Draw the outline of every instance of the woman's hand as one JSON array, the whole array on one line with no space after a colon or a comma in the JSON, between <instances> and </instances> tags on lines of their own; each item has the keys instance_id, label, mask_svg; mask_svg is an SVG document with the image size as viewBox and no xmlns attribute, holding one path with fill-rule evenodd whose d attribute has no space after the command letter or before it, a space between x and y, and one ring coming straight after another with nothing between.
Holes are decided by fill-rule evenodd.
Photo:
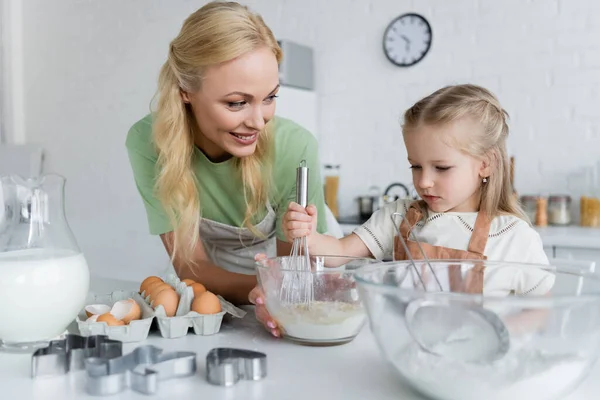
<instances>
[{"instance_id":1,"label":"woman's hand","mask_svg":"<svg viewBox=\"0 0 600 400\"><path fill-rule=\"evenodd\" d=\"M262 323L265 327L273 336L277 337L281 337L281 332L276 321L272 318L267 310L265 303L265 299L264 294L262 290L259 286L255 286L248 295L250 303L255 304L255 314L258 321ZM268 257L264 254L258 254L255 256L255 260L258 261L266 259Z\"/></svg>"},{"instance_id":2,"label":"woman's hand","mask_svg":"<svg viewBox=\"0 0 600 400\"><path fill-rule=\"evenodd\" d=\"M292 244L295 239L305 237L310 251L310 240L312 236L316 234L317 220L317 209L314 205L310 205L304 208L297 203L291 202L288 207L288 211L284 215L282 219L282 229L287 241Z\"/></svg>"}]
</instances>

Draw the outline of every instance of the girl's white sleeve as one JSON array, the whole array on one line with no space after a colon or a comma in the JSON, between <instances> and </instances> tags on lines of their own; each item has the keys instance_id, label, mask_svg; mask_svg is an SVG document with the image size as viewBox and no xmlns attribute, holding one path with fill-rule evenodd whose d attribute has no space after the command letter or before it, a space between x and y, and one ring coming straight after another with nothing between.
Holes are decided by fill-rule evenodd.
<instances>
[{"instance_id":1,"label":"girl's white sleeve","mask_svg":"<svg viewBox=\"0 0 600 400\"><path fill-rule=\"evenodd\" d=\"M370 251L374 258L381 260L385 258L392 258L393 254L393 248L394 238L396 231L392 219L392 214L397 212L404 215L408 207L408 201L404 200L398 200L385 205L374 213L363 225L355 229L353 233L357 235L364 243ZM402 217L398 216L394 218L399 226Z\"/></svg>"},{"instance_id":2,"label":"girl's white sleeve","mask_svg":"<svg viewBox=\"0 0 600 400\"><path fill-rule=\"evenodd\" d=\"M547 293L553 286L555 282L555 274L534 265L517 267L509 264L503 265L500 262L500 266L488 270L485 275L485 293L507 294L511 292L520 295L541 295ZM523 222L515 231L508 244L506 254L501 261L531 264L550 264L543 248L543 244L539 234L531 227Z\"/></svg>"}]
</instances>

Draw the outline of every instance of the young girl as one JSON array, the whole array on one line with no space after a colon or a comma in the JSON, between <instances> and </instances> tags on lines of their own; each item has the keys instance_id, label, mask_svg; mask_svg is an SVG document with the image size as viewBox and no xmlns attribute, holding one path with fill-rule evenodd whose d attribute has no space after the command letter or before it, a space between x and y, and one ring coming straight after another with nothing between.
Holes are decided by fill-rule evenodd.
<instances>
[{"instance_id":1,"label":"young girl","mask_svg":"<svg viewBox=\"0 0 600 400\"><path fill-rule=\"evenodd\" d=\"M291 203L284 219L284 232L289 241L306 235L311 254L333 254L381 259L388 257L398 260L409 259L399 240L394 240L398 226L413 259L424 259L414 239L415 235L429 259L481 259L543 264L548 263L539 235L529 224L512 191L506 145L508 133L507 114L492 93L473 84L444 87L419 101L406 111L402 128L414 185L422 200L415 202L399 200L383 207L372 215L370 219L351 234L341 239L316 233L317 212L311 205L305 210L296 203ZM482 279L465 279L471 283L452 290L495 294L545 294L553 285L554 275L534 267L525 274L522 270L507 266L499 268L485 268L469 272ZM398 212L407 218L396 218L394 223L391 216Z\"/></svg>"}]
</instances>

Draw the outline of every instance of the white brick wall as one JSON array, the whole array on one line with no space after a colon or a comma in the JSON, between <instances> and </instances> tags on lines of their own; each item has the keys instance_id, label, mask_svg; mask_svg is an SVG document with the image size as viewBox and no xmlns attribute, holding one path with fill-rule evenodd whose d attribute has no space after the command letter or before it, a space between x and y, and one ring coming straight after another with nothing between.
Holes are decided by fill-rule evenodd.
<instances>
[{"instance_id":1,"label":"white brick wall","mask_svg":"<svg viewBox=\"0 0 600 400\"><path fill-rule=\"evenodd\" d=\"M398 123L401 112L422 96L445 84L467 82L484 85L495 92L511 116L509 150L516 158L516 187L520 193L567 192L567 175L600 159L600 3L592 1L528 1L522 0L495 2L482 0L414 1L409 8L405 2L376 0L353 2L351 7L325 7L319 17L321 34L322 42L317 44L318 88L322 96L321 131L324 161L341 162L344 172L340 189L342 213L357 213L353 199L375 183L383 188L392 181L411 181ZM422 63L408 69L397 68L387 62L381 50L381 37L386 25L394 16L409 11L421 12L429 19L433 30L433 47Z\"/></svg>"},{"instance_id":2,"label":"white brick wall","mask_svg":"<svg viewBox=\"0 0 600 400\"><path fill-rule=\"evenodd\" d=\"M409 182L410 176L399 126L400 113L420 97L445 84L463 82L482 84L495 92L512 117L510 149L517 159L516 182L519 192L566 191L566 174L591 163L600 155L600 3L594 0L417 0L255 0L244 2L262 14L277 36L313 46L316 52L317 83L320 96L320 133L322 162L342 163L343 173L340 191L342 214L356 214L353 198L375 183L383 188L393 181ZM187 15L207 1L189 0L28 0L23 2L23 73L27 141L42 143L47 149L47 169L68 176L67 201L70 222L94 272L136 278L165 265L164 251L158 240L148 237L143 207L134 187L124 147L124 138L130 124L146 112L168 44ZM406 70L388 63L382 51L382 35L387 24L397 15L411 11L423 13L431 22L434 36L432 50L420 64Z\"/></svg>"}]
</instances>

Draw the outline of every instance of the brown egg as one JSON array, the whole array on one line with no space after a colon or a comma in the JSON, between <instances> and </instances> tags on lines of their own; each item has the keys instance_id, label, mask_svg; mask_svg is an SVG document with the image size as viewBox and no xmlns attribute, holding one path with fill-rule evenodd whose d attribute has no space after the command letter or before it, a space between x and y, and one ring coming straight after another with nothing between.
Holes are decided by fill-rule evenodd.
<instances>
[{"instance_id":1,"label":"brown egg","mask_svg":"<svg viewBox=\"0 0 600 400\"><path fill-rule=\"evenodd\" d=\"M160 285L158 285L149 290L150 299L151 301L154 300L157 294L166 289L174 290L174 288L168 284L164 283Z\"/></svg>"},{"instance_id":2,"label":"brown egg","mask_svg":"<svg viewBox=\"0 0 600 400\"><path fill-rule=\"evenodd\" d=\"M217 296L211 292L206 291L195 298L192 303L191 310L196 312L200 314L215 314L221 312L222 308L219 300Z\"/></svg>"},{"instance_id":3,"label":"brown egg","mask_svg":"<svg viewBox=\"0 0 600 400\"><path fill-rule=\"evenodd\" d=\"M154 289L151 296L151 302L162 292L168 290L176 292L174 288L169 285L165 286L160 286Z\"/></svg>"},{"instance_id":4,"label":"brown egg","mask_svg":"<svg viewBox=\"0 0 600 400\"><path fill-rule=\"evenodd\" d=\"M166 289L159 292L155 297L152 302L153 307L155 308L160 305L164 307L166 315L169 317L173 317L175 315L179 302L180 296L174 290L170 289Z\"/></svg>"},{"instance_id":5,"label":"brown egg","mask_svg":"<svg viewBox=\"0 0 600 400\"><path fill-rule=\"evenodd\" d=\"M165 284L164 281L153 281L155 282L151 282L145 289L144 297L147 297L152 292L155 287Z\"/></svg>"},{"instance_id":6,"label":"brown egg","mask_svg":"<svg viewBox=\"0 0 600 400\"><path fill-rule=\"evenodd\" d=\"M190 285L192 287L194 294L194 298L198 297L200 295L205 292L206 292L206 290L205 286L199 283L192 283L194 284Z\"/></svg>"},{"instance_id":7,"label":"brown egg","mask_svg":"<svg viewBox=\"0 0 600 400\"><path fill-rule=\"evenodd\" d=\"M154 276L150 276L145 279L142 282L140 286L140 293L141 293L148 289L149 285L153 283L154 282L163 282L163 281L160 277Z\"/></svg>"},{"instance_id":8,"label":"brown egg","mask_svg":"<svg viewBox=\"0 0 600 400\"><path fill-rule=\"evenodd\" d=\"M197 283L194 280L190 279L185 279L181 281L186 284L188 286L193 285L191 284Z\"/></svg>"},{"instance_id":9,"label":"brown egg","mask_svg":"<svg viewBox=\"0 0 600 400\"><path fill-rule=\"evenodd\" d=\"M117 319L116 317L109 313L105 313L97 317L96 321L99 322L106 322L108 326L121 326L126 324L122 321Z\"/></svg>"}]
</instances>

